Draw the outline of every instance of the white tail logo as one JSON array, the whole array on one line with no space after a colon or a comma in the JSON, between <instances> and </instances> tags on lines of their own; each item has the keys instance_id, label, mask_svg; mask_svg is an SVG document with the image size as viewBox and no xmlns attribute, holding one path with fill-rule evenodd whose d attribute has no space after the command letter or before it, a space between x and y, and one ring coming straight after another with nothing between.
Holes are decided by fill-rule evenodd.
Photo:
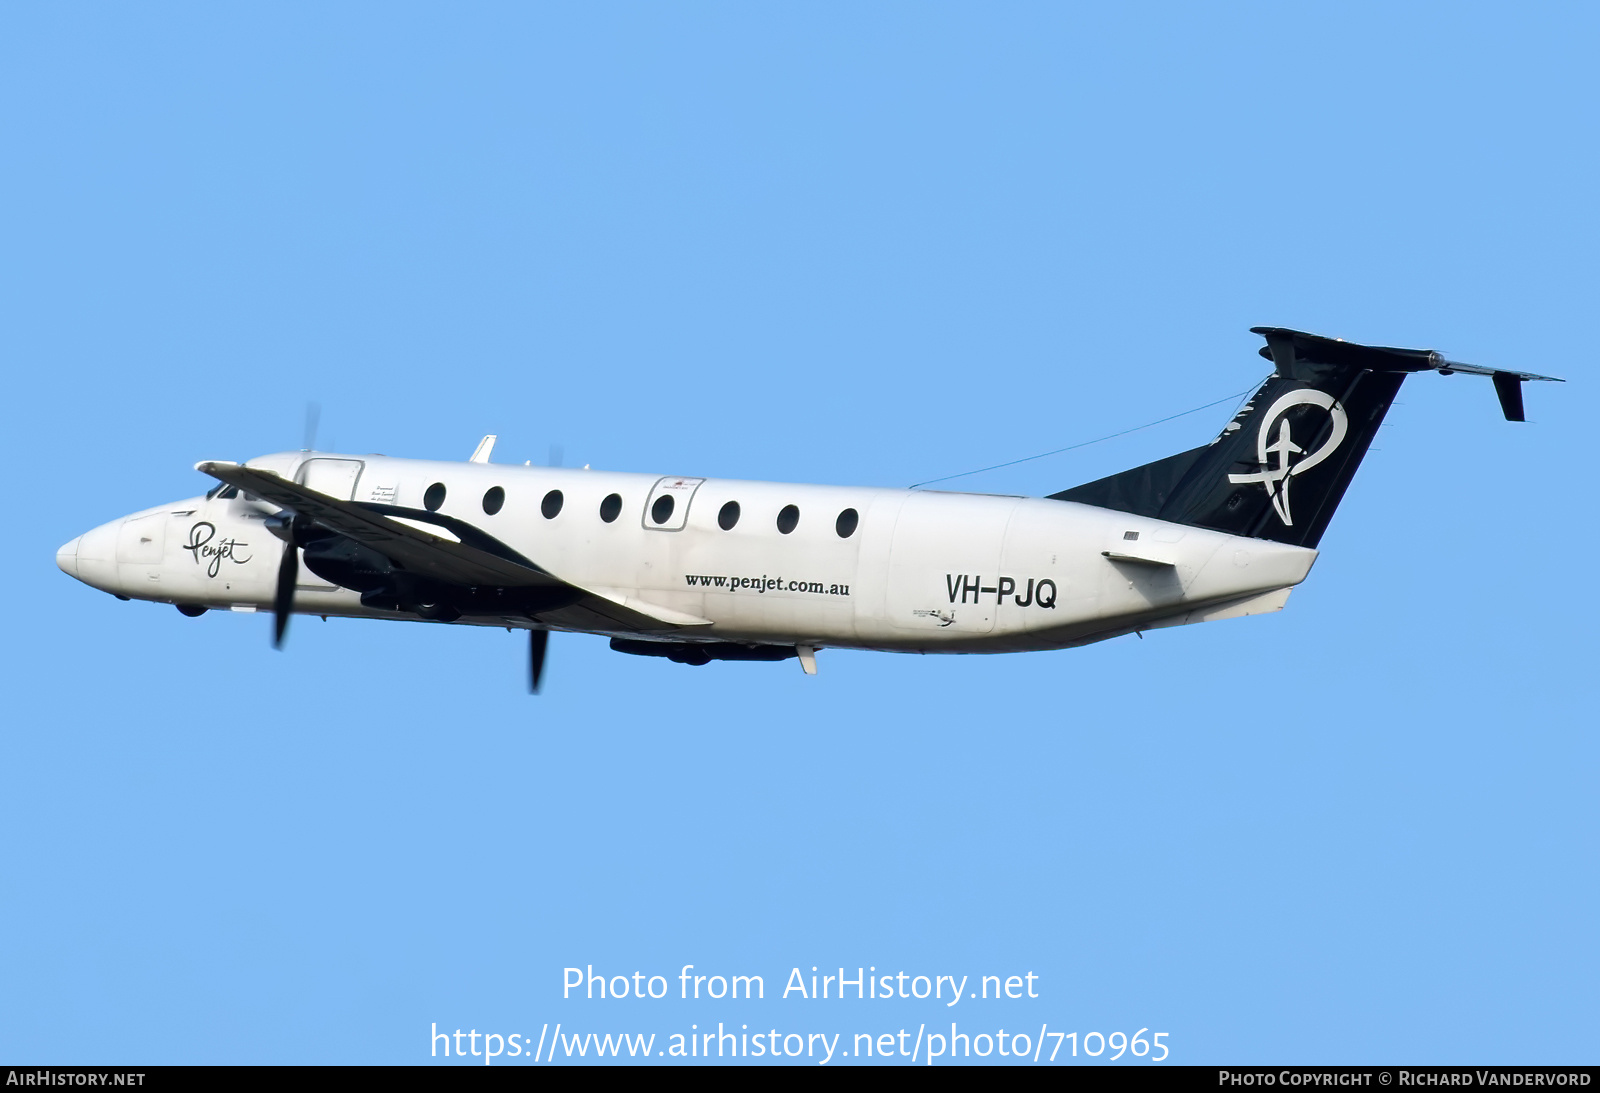
<instances>
[{"instance_id":1,"label":"white tail logo","mask_svg":"<svg viewBox=\"0 0 1600 1093\"><path fill-rule=\"evenodd\" d=\"M1289 495L1291 479L1323 461L1337 448L1347 434L1347 417L1344 408L1327 392L1306 388L1287 393L1275 401L1265 414L1258 436L1258 460L1261 470L1251 474L1229 474L1229 481L1235 484L1260 483L1267 489L1274 509L1284 525L1293 526ZM1308 455L1293 439L1290 424L1284 415L1292 408L1300 405L1316 406L1328 412L1332 427L1326 440ZM1291 464L1291 455L1303 456Z\"/></svg>"}]
</instances>

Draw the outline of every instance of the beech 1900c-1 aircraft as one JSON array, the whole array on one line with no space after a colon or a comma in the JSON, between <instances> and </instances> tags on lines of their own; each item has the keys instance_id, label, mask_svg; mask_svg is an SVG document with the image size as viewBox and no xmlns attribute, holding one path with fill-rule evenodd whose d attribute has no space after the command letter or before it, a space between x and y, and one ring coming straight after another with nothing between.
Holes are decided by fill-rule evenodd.
<instances>
[{"instance_id":1,"label":"beech 1900c-1 aircraft","mask_svg":"<svg viewBox=\"0 0 1600 1093\"><path fill-rule=\"evenodd\" d=\"M1365 346L1279 328L1256 328L1275 370L1215 439L1201 447L1043 498L736 481L492 464L490 436L465 464L303 451L196 465L219 483L205 495L139 512L96 528L62 547L56 559L65 573L121 598L165 602L194 617L210 608L274 612L274 642L281 644L290 614L455 622L529 630L531 686L537 692L550 630L605 634L615 650L685 662L797 659L810 674L819 648L962 653L1060 649L1145 630L1278 611L1315 562L1318 543L1407 373L1429 371L1490 376L1507 419L1524 421L1521 383L1552 378L1452 362L1431 351Z\"/></svg>"}]
</instances>

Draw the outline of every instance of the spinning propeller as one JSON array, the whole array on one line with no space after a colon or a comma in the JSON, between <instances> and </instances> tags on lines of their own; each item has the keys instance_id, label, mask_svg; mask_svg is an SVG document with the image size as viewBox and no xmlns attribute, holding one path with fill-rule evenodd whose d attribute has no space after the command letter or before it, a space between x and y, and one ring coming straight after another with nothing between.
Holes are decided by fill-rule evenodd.
<instances>
[{"instance_id":1,"label":"spinning propeller","mask_svg":"<svg viewBox=\"0 0 1600 1093\"><path fill-rule=\"evenodd\" d=\"M304 517L282 513L277 516L268 518L266 522L269 531L285 542L278 569L273 602L273 646L278 649L282 648L290 616L293 610L293 595L298 580L299 560L298 541L304 526Z\"/></svg>"},{"instance_id":2,"label":"spinning propeller","mask_svg":"<svg viewBox=\"0 0 1600 1093\"><path fill-rule=\"evenodd\" d=\"M292 610L293 594L298 577L298 551L291 537L284 548L278 572L273 607L274 618L273 647L281 650Z\"/></svg>"},{"instance_id":3,"label":"spinning propeller","mask_svg":"<svg viewBox=\"0 0 1600 1093\"><path fill-rule=\"evenodd\" d=\"M269 527L285 541L277 576L273 606L273 647L281 651L293 606L293 593L298 580L299 559L295 532L301 517L293 516L288 519L279 521L277 527ZM305 407L303 452L315 452L317 431L320 421L320 404L309 400Z\"/></svg>"},{"instance_id":4,"label":"spinning propeller","mask_svg":"<svg viewBox=\"0 0 1600 1093\"><path fill-rule=\"evenodd\" d=\"M530 630L530 644L529 681L530 693L535 695L539 693L549 639L549 631L541 629Z\"/></svg>"},{"instance_id":5,"label":"spinning propeller","mask_svg":"<svg viewBox=\"0 0 1600 1093\"><path fill-rule=\"evenodd\" d=\"M283 648L290 617L293 613L294 593L298 581L300 544L312 523L303 516L285 514L267 519L268 530L285 541L278 570L273 601L273 648ZM528 679L530 694L539 694L549 643L549 630L534 629L529 631Z\"/></svg>"},{"instance_id":6,"label":"spinning propeller","mask_svg":"<svg viewBox=\"0 0 1600 1093\"><path fill-rule=\"evenodd\" d=\"M273 648L283 649L290 617L294 610L294 594L299 576L301 546L310 538L316 538L314 521L286 510L266 519L268 530L284 542L276 579L273 601ZM544 629L529 630L529 691L535 695L539 694L549 643L549 631ZM320 407L314 401L306 404L304 452L316 451L316 436L320 418ZM549 466L561 466L562 450L559 445L551 444ZM482 462L487 462L488 452L481 443ZM485 438L492 446L492 438ZM475 453L474 462L480 461Z\"/></svg>"}]
</instances>

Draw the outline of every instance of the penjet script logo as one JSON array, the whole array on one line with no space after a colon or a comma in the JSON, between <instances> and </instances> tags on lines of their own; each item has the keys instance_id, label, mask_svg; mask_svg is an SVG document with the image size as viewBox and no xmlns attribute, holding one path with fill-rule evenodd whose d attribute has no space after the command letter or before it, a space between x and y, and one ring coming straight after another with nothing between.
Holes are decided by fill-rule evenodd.
<instances>
[{"instance_id":1,"label":"penjet script logo","mask_svg":"<svg viewBox=\"0 0 1600 1093\"><path fill-rule=\"evenodd\" d=\"M189 550L197 563L201 563L203 558L207 560L207 576L213 578L218 575L221 563L225 558L237 564L247 564L253 556L248 554L241 556L239 551L249 545L232 538L225 538L213 545L216 533L215 525L208 521L201 521L192 525L188 541L183 544L183 549Z\"/></svg>"},{"instance_id":2,"label":"penjet script logo","mask_svg":"<svg viewBox=\"0 0 1600 1093\"><path fill-rule=\"evenodd\" d=\"M1229 481L1234 484L1259 483L1266 488L1275 511L1285 526L1293 526L1290 502L1290 480L1323 461L1335 451L1347 434L1348 426L1346 411L1331 394L1314 389L1307 388L1287 393L1276 400L1264 415L1258 437L1258 460L1261 470L1247 474L1229 474ZM1310 453L1295 442L1287 413L1296 406L1314 406L1327 413L1331 426L1324 441ZM1321 423L1318 415L1301 415L1303 438L1308 428Z\"/></svg>"}]
</instances>

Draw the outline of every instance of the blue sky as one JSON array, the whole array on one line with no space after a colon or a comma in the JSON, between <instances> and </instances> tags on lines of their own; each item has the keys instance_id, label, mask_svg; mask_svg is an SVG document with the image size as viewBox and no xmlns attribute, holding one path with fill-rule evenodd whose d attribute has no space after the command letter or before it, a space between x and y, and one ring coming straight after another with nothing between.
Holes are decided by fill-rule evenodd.
<instances>
[{"instance_id":1,"label":"blue sky","mask_svg":"<svg viewBox=\"0 0 1600 1093\"><path fill-rule=\"evenodd\" d=\"M1592 582L1580 567L1595 530L1592 483L1596 17L1583 5L807 5L10 6L1 17L0 333L10 394L11 514L0 550L14 583L0 671L8 701L0 739L0 1059L22 1062L428 1062L431 1029L688 1033L690 1025L874 1034L956 1021L962 1030L1165 1031L1174 1062L1594 1062L1600 969ZM1528 390L1530 425L1500 422L1489 384L1464 376L1410 380L1286 612L1050 654L945 658L826 652L815 680L788 664L687 667L612 654L602 639L557 635L542 697L522 693L522 640L497 631L301 619L278 654L262 619L118 602L57 572L54 548L93 525L206 488L191 464L299 446L305 402L320 402L324 448L464 459L484 432L500 434L499 457L668 473L899 486L1089 439L1220 398L1262 378L1256 324L1283 325L1569 378ZM807 1002L777 997L792 967L971 976L1036 973L1040 998L996 1002ZM962 480L975 490L1043 494L1194 445L1227 419L1225 407L1087 449ZM562 968L591 965L610 974L762 974L762 1002L562 1000Z\"/></svg>"}]
</instances>

